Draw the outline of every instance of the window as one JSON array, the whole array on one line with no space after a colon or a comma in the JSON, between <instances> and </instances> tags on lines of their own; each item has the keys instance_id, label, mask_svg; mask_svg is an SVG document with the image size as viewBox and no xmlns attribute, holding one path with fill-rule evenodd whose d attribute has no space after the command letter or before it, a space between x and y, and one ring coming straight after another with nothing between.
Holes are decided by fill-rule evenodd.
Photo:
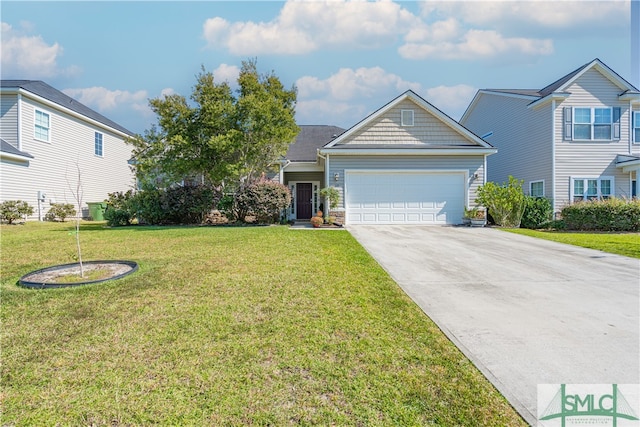
<instances>
[{"instance_id":1,"label":"window","mask_svg":"<svg viewBox=\"0 0 640 427\"><path fill-rule=\"evenodd\" d=\"M95 132L94 145L94 155L102 157L103 155L103 136L100 132Z\"/></svg>"},{"instance_id":2,"label":"window","mask_svg":"<svg viewBox=\"0 0 640 427\"><path fill-rule=\"evenodd\" d=\"M544 197L544 181L534 181L530 182L530 190L529 192L530 196L535 197Z\"/></svg>"},{"instance_id":3,"label":"window","mask_svg":"<svg viewBox=\"0 0 640 427\"><path fill-rule=\"evenodd\" d=\"M589 200L598 200L607 199L612 196L613 181L613 177L603 177L601 178L572 178L572 193L571 197L574 202Z\"/></svg>"},{"instance_id":4,"label":"window","mask_svg":"<svg viewBox=\"0 0 640 427\"><path fill-rule=\"evenodd\" d=\"M633 114L633 141L636 143L640 144L640 111L635 111Z\"/></svg>"},{"instance_id":5,"label":"window","mask_svg":"<svg viewBox=\"0 0 640 427\"><path fill-rule=\"evenodd\" d=\"M574 112L573 140L610 140L612 137L612 130L613 118L612 109L607 107L599 108L587 108L575 107Z\"/></svg>"},{"instance_id":6,"label":"window","mask_svg":"<svg viewBox=\"0 0 640 427\"><path fill-rule=\"evenodd\" d=\"M401 110L401 125L404 126L414 126L414 111L412 110Z\"/></svg>"},{"instance_id":7,"label":"window","mask_svg":"<svg viewBox=\"0 0 640 427\"><path fill-rule=\"evenodd\" d=\"M44 112L40 110L35 110L34 131L34 135L35 139L36 139L48 142L50 141L50 118L49 114Z\"/></svg>"}]
</instances>

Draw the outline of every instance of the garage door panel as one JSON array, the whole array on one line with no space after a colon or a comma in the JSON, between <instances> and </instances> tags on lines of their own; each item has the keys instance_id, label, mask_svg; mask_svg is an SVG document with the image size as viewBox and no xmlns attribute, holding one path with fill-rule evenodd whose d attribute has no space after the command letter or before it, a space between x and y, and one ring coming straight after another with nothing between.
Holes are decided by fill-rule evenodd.
<instances>
[{"instance_id":1,"label":"garage door panel","mask_svg":"<svg viewBox=\"0 0 640 427\"><path fill-rule=\"evenodd\" d=\"M422 172L411 173L373 172L347 172L346 188L347 223L352 224L364 223L375 224L400 224L404 223L431 224L458 224L463 215L465 185L463 173L444 173Z\"/></svg>"}]
</instances>

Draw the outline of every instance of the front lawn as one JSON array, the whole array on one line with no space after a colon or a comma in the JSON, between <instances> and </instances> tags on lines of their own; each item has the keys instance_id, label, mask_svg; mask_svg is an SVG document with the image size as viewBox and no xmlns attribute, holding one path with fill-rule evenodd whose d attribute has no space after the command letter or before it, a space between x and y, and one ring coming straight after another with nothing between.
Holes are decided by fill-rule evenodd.
<instances>
[{"instance_id":1,"label":"front lawn","mask_svg":"<svg viewBox=\"0 0 640 427\"><path fill-rule=\"evenodd\" d=\"M583 247L635 258L640 258L640 233L607 233L571 232L544 231L524 229L510 229L506 228L503 230L515 233L554 241Z\"/></svg>"},{"instance_id":2,"label":"front lawn","mask_svg":"<svg viewBox=\"0 0 640 427\"><path fill-rule=\"evenodd\" d=\"M347 232L310 232L282 227L138 227L107 229L101 224L83 223L81 234L84 259L122 259L138 261L139 271L118 281L66 289L32 290L15 286L20 276L38 268L74 261L74 237L68 234L72 224L30 223L0 228L2 235L2 425L446 425L526 425L509 404L423 313Z\"/></svg>"}]
</instances>

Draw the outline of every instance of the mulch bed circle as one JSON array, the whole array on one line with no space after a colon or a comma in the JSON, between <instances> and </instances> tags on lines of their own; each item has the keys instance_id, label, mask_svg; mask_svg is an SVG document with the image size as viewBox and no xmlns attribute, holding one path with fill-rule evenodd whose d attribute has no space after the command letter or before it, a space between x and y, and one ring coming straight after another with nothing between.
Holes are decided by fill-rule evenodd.
<instances>
[{"instance_id":1,"label":"mulch bed circle","mask_svg":"<svg viewBox=\"0 0 640 427\"><path fill-rule=\"evenodd\" d=\"M99 279L68 282L56 281L68 275L80 274L79 263L74 263L52 266L30 272L19 279L18 284L25 287L41 289L54 288L70 287L95 283L118 279L126 276L138 270L138 265L136 262L123 260L99 260L95 261L83 261L83 271L87 273L93 270L108 270L107 276Z\"/></svg>"}]
</instances>

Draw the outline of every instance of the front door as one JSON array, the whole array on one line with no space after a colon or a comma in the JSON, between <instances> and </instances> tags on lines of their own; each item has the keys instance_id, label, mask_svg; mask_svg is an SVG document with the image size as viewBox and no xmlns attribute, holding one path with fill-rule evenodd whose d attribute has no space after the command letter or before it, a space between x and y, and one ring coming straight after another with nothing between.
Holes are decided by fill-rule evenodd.
<instances>
[{"instance_id":1,"label":"front door","mask_svg":"<svg viewBox=\"0 0 640 427\"><path fill-rule=\"evenodd\" d=\"M312 183L296 183L296 219L310 219L312 216Z\"/></svg>"}]
</instances>

